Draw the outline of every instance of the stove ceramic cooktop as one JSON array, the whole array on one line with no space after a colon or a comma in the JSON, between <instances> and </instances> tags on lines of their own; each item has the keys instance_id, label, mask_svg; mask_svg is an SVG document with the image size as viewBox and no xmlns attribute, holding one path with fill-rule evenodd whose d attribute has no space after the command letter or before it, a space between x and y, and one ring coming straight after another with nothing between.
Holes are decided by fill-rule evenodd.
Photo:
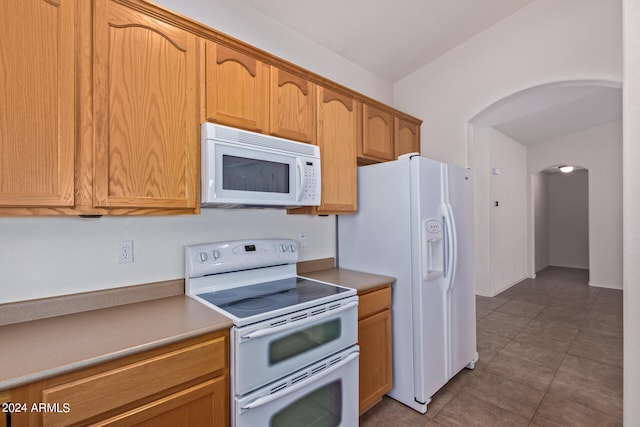
<instances>
[{"instance_id":1,"label":"stove ceramic cooktop","mask_svg":"<svg viewBox=\"0 0 640 427\"><path fill-rule=\"evenodd\" d=\"M350 289L298 277L292 277L283 279L235 288L199 294L197 296L205 300L220 309L240 319L246 318L285 308L308 303L327 297L339 296L350 291Z\"/></svg>"}]
</instances>

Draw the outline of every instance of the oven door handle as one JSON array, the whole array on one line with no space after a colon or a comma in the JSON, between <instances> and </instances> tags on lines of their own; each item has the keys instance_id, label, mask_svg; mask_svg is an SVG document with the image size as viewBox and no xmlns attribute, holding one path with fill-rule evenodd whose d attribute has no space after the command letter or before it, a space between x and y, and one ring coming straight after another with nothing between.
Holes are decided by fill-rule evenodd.
<instances>
[{"instance_id":1,"label":"oven door handle","mask_svg":"<svg viewBox=\"0 0 640 427\"><path fill-rule=\"evenodd\" d=\"M339 369L340 369L355 359L359 357L359 351L351 353L342 361L332 366L320 373L283 390L279 392L258 398L242 406L241 409L245 410L254 409L265 405L273 401L295 392L308 385L310 381L318 381Z\"/></svg>"},{"instance_id":2,"label":"oven door handle","mask_svg":"<svg viewBox=\"0 0 640 427\"><path fill-rule=\"evenodd\" d=\"M339 308L327 311L318 315L312 316L293 322L271 328L259 329L241 336L242 339L248 339L261 337L277 333L298 327L310 323L315 323L323 319L348 310L359 304L357 300L348 303Z\"/></svg>"}]
</instances>

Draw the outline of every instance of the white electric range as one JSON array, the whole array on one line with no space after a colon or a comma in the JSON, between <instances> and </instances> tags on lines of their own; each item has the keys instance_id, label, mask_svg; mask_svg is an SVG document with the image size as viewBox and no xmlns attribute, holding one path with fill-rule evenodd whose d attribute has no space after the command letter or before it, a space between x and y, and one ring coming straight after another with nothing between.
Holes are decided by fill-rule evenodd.
<instances>
[{"instance_id":1,"label":"white electric range","mask_svg":"<svg viewBox=\"0 0 640 427\"><path fill-rule=\"evenodd\" d=\"M339 426L357 425L358 416L358 392L357 299L356 290L296 276L298 252L294 239L256 239L206 243L186 247L185 272L185 293L191 297L230 318L234 324L231 333L231 357L232 425L239 427L250 426L309 425L320 421L322 425Z\"/></svg>"}]
</instances>

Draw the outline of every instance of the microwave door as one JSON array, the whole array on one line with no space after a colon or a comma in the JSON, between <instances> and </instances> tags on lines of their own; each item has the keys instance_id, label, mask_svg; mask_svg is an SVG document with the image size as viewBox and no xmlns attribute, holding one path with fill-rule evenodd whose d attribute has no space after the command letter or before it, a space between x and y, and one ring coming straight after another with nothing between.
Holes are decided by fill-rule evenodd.
<instances>
[{"instance_id":1,"label":"microwave door","mask_svg":"<svg viewBox=\"0 0 640 427\"><path fill-rule=\"evenodd\" d=\"M289 168L289 164L285 163L241 157L229 155L223 155L222 161L223 165L222 169L223 171L222 186L224 190L237 191L252 191L262 193L271 193L290 194L289 176L290 174Z\"/></svg>"},{"instance_id":2,"label":"microwave door","mask_svg":"<svg viewBox=\"0 0 640 427\"><path fill-rule=\"evenodd\" d=\"M296 157L273 152L250 150L240 147L217 144L215 150L215 181L213 185L215 192L215 202L222 203L228 203L264 205L288 203L295 203L299 185L296 178L298 174Z\"/></svg>"}]
</instances>

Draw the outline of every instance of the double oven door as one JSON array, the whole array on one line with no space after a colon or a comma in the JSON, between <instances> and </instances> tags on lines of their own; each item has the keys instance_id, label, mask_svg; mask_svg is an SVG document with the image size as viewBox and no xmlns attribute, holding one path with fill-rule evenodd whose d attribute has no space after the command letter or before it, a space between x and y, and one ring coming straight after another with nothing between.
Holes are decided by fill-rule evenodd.
<instances>
[{"instance_id":1,"label":"double oven door","mask_svg":"<svg viewBox=\"0 0 640 427\"><path fill-rule=\"evenodd\" d=\"M356 344L357 340L357 297L353 296L324 305L298 311L284 317L265 321L243 327L234 327L232 331L232 391L234 395L242 395L290 374L300 369Z\"/></svg>"},{"instance_id":2,"label":"double oven door","mask_svg":"<svg viewBox=\"0 0 640 427\"><path fill-rule=\"evenodd\" d=\"M358 425L358 346L353 346L330 357L296 372L269 385L243 396L236 396L232 404L233 417L236 427L280 427L303 426L326 427L350 427Z\"/></svg>"}]
</instances>

